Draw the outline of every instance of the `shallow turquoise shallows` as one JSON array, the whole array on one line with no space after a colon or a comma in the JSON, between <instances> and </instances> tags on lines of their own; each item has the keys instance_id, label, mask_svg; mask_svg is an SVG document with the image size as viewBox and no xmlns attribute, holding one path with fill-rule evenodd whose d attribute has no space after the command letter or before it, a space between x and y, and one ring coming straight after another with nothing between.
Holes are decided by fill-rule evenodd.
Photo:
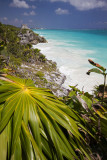
<instances>
[{"instance_id":1,"label":"shallow turquoise shallows","mask_svg":"<svg viewBox=\"0 0 107 160\"><path fill-rule=\"evenodd\" d=\"M86 76L86 71L93 67L86 61L90 58L94 60L96 62L102 65L107 68L107 30L49 30L45 29L47 30L32 30L35 32L43 36L47 39L48 43L49 44L41 44L37 45L47 57L49 59L56 61L61 72L63 72L67 77L66 85L70 85L78 83L79 88L81 88L84 86L85 90L87 90L92 89L94 85L98 85L99 83L103 83L103 78L100 76L95 78L93 73L91 78L90 78ZM87 81L88 85L87 87L85 83L83 85L82 81ZM90 81L92 85L89 85ZM93 82L93 77L94 79L95 82ZM78 75L78 76L75 75L79 74Z\"/></svg>"},{"instance_id":2,"label":"shallow turquoise shallows","mask_svg":"<svg viewBox=\"0 0 107 160\"><path fill-rule=\"evenodd\" d=\"M36 32L44 36L47 40L51 40L51 39L64 42L62 45L60 43L59 46L64 47L71 47L75 49L75 48L89 50L93 50L94 52L93 56L90 56L96 59L96 61L97 61L103 65L105 65L107 68L107 30L33 30Z\"/></svg>"}]
</instances>

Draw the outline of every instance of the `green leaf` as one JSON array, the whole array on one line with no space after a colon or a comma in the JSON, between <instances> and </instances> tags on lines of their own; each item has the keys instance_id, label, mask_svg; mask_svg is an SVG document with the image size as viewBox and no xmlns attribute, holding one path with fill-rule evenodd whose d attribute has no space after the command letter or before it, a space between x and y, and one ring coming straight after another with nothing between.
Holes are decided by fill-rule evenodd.
<instances>
[{"instance_id":1,"label":"green leaf","mask_svg":"<svg viewBox=\"0 0 107 160\"><path fill-rule=\"evenodd\" d=\"M62 159L62 155L63 155L70 158L71 157L75 156L76 158L76 156L70 145L67 141L66 137L64 137L64 135L61 131L61 130L54 121L54 128L53 127L52 123L53 124L52 122L51 124L51 120L53 123L53 120L45 116L45 115L42 111L41 109L40 112L41 118L43 123L44 121L45 132L48 138L49 140L50 138L51 146L53 145L55 146L55 150L57 151L55 151L57 154L58 159ZM66 154L65 152L66 149ZM56 129L58 130L55 130Z\"/></svg>"},{"instance_id":2,"label":"green leaf","mask_svg":"<svg viewBox=\"0 0 107 160\"><path fill-rule=\"evenodd\" d=\"M32 145L28 135L26 133L24 129L22 127L20 137L22 149L22 159L25 160L29 160L34 159L34 155Z\"/></svg>"},{"instance_id":3,"label":"green leaf","mask_svg":"<svg viewBox=\"0 0 107 160\"><path fill-rule=\"evenodd\" d=\"M101 74L103 75L104 73L98 69L96 68L92 68L94 69L90 69L87 73L88 75L92 72L96 73Z\"/></svg>"},{"instance_id":4,"label":"green leaf","mask_svg":"<svg viewBox=\"0 0 107 160\"><path fill-rule=\"evenodd\" d=\"M15 151L14 156L14 160L22 160L22 156L21 145L20 138L18 138Z\"/></svg>"},{"instance_id":5,"label":"green leaf","mask_svg":"<svg viewBox=\"0 0 107 160\"><path fill-rule=\"evenodd\" d=\"M20 97L16 106L15 112L13 118L13 127L12 142L12 154L13 154L18 140L20 133L21 129L21 125L22 119L24 108L24 102L25 98L23 94L20 96Z\"/></svg>"},{"instance_id":6,"label":"green leaf","mask_svg":"<svg viewBox=\"0 0 107 160\"><path fill-rule=\"evenodd\" d=\"M71 97L75 95L76 95L76 91L72 91L69 93L69 97Z\"/></svg>"},{"instance_id":7,"label":"green leaf","mask_svg":"<svg viewBox=\"0 0 107 160\"><path fill-rule=\"evenodd\" d=\"M5 129L0 135L0 159L2 160L6 160L7 152L7 128L5 128Z\"/></svg>"},{"instance_id":8,"label":"green leaf","mask_svg":"<svg viewBox=\"0 0 107 160\"><path fill-rule=\"evenodd\" d=\"M12 143L11 145L12 141L12 117L9 122L7 128L8 126L8 137L7 135L8 140L7 151L7 159L9 160L11 157L11 151L12 153L11 147Z\"/></svg>"},{"instance_id":9,"label":"green leaf","mask_svg":"<svg viewBox=\"0 0 107 160\"><path fill-rule=\"evenodd\" d=\"M17 93L14 95L10 98L9 98L5 104L3 109L1 113L0 129L0 132L2 132L4 128L5 128L9 121L12 115L13 114L16 107L18 103L19 99L20 98L16 96L19 94ZM16 98L17 97L17 100Z\"/></svg>"},{"instance_id":10,"label":"green leaf","mask_svg":"<svg viewBox=\"0 0 107 160\"><path fill-rule=\"evenodd\" d=\"M27 138L28 136L30 141L31 141L35 154L37 159L46 160L46 159L42 152L38 147L35 141L29 131L27 127L24 123L23 121L22 123L22 127L24 131L27 136Z\"/></svg>"},{"instance_id":11,"label":"green leaf","mask_svg":"<svg viewBox=\"0 0 107 160\"><path fill-rule=\"evenodd\" d=\"M104 72L106 71L106 68L105 68L97 63L96 63L90 59L88 59L89 63L96 67L100 69Z\"/></svg>"},{"instance_id":12,"label":"green leaf","mask_svg":"<svg viewBox=\"0 0 107 160\"><path fill-rule=\"evenodd\" d=\"M92 100L91 100L87 97L83 95L81 95L81 97L86 103L89 109L93 108L92 107Z\"/></svg>"},{"instance_id":13,"label":"green leaf","mask_svg":"<svg viewBox=\"0 0 107 160\"><path fill-rule=\"evenodd\" d=\"M29 123L32 134L39 148L41 149L41 143L40 130L39 126L40 124L40 120L37 112L37 108L35 104L35 103L30 101L30 107L31 105L30 110L30 114Z\"/></svg>"}]
</instances>

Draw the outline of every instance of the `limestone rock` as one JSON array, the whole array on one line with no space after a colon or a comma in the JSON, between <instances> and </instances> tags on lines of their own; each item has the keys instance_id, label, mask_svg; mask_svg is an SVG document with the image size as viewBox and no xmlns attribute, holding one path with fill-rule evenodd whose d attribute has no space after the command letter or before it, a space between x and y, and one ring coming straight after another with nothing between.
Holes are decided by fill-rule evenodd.
<instances>
[{"instance_id":1,"label":"limestone rock","mask_svg":"<svg viewBox=\"0 0 107 160\"><path fill-rule=\"evenodd\" d=\"M19 36L21 40L20 41L21 44L29 44L27 43L34 45L36 45L38 43L46 43L47 42L45 38L40 36L39 35L35 33L24 25L21 29L19 35L18 33L18 38Z\"/></svg>"},{"instance_id":2,"label":"limestone rock","mask_svg":"<svg viewBox=\"0 0 107 160\"><path fill-rule=\"evenodd\" d=\"M20 68L18 68L17 73L18 74L22 75L23 78L27 78L28 80L28 78L33 80L36 86L37 87L42 88L46 88L50 89L53 93L55 95L58 97L62 97L67 95L68 94L68 90L63 87L63 83L65 82L66 76L61 73L60 72L57 68L57 66L55 70L55 68L50 68L53 70L49 71L51 70L46 70L46 68L49 68L54 62L47 60L46 61L45 63L40 63L34 62L30 63L26 62L27 63L22 64ZM40 72L43 73L43 77L39 76L41 77L37 76L38 71L40 74Z\"/></svg>"},{"instance_id":3,"label":"limestone rock","mask_svg":"<svg viewBox=\"0 0 107 160\"><path fill-rule=\"evenodd\" d=\"M26 24L22 24L21 29L29 29L27 25Z\"/></svg>"}]
</instances>

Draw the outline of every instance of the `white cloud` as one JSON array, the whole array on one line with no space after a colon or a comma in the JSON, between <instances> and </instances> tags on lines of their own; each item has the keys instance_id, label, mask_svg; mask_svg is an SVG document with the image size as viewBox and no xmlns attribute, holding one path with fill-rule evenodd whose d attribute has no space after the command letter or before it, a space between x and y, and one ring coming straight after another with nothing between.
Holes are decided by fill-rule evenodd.
<instances>
[{"instance_id":1,"label":"white cloud","mask_svg":"<svg viewBox=\"0 0 107 160\"><path fill-rule=\"evenodd\" d=\"M28 16L29 14L26 12L23 13L24 16Z\"/></svg>"},{"instance_id":2,"label":"white cloud","mask_svg":"<svg viewBox=\"0 0 107 160\"><path fill-rule=\"evenodd\" d=\"M69 11L67 9L63 9L59 8L55 10L55 13L60 15L65 14L69 14Z\"/></svg>"},{"instance_id":3,"label":"white cloud","mask_svg":"<svg viewBox=\"0 0 107 160\"><path fill-rule=\"evenodd\" d=\"M13 0L13 1L10 5L11 7L24 8L29 8L29 5L25 2L27 1L21 0Z\"/></svg>"},{"instance_id":4,"label":"white cloud","mask_svg":"<svg viewBox=\"0 0 107 160\"><path fill-rule=\"evenodd\" d=\"M32 5L31 8L35 9L37 7L34 5Z\"/></svg>"},{"instance_id":5,"label":"white cloud","mask_svg":"<svg viewBox=\"0 0 107 160\"><path fill-rule=\"evenodd\" d=\"M55 10L55 13L59 15L62 15L67 14L65 15L69 14L69 11L67 9L63 9L59 8Z\"/></svg>"},{"instance_id":6,"label":"white cloud","mask_svg":"<svg viewBox=\"0 0 107 160\"><path fill-rule=\"evenodd\" d=\"M9 19L7 17L3 17L3 20L6 21Z\"/></svg>"},{"instance_id":7,"label":"white cloud","mask_svg":"<svg viewBox=\"0 0 107 160\"><path fill-rule=\"evenodd\" d=\"M26 16L32 16L36 15L35 11L30 11L32 12L27 13L29 12L24 12L23 15Z\"/></svg>"},{"instance_id":8,"label":"white cloud","mask_svg":"<svg viewBox=\"0 0 107 160\"><path fill-rule=\"evenodd\" d=\"M32 15L36 15L37 14L33 11L31 11L30 14L30 15L34 16Z\"/></svg>"},{"instance_id":9,"label":"white cloud","mask_svg":"<svg viewBox=\"0 0 107 160\"><path fill-rule=\"evenodd\" d=\"M7 23L8 19L7 17L0 17L0 21L4 23Z\"/></svg>"},{"instance_id":10,"label":"white cloud","mask_svg":"<svg viewBox=\"0 0 107 160\"><path fill-rule=\"evenodd\" d=\"M63 2L68 2L69 3L77 9L81 11L94 9L95 8L107 8L107 1L105 0L50 0L48 1L55 2L60 2L58 1Z\"/></svg>"},{"instance_id":11,"label":"white cloud","mask_svg":"<svg viewBox=\"0 0 107 160\"><path fill-rule=\"evenodd\" d=\"M16 18L12 19L8 19L7 17L2 17L4 18L0 18L0 21L4 24L8 24L12 25L19 26L23 23L23 20L21 19Z\"/></svg>"},{"instance_id":12,"label":"white cloud","mask_svg":"<svg viewBox=\"0 0 107 160\"><path fill-rule=\"evenodd\" d=\"M19 21L16 17L14 21L17 23Z\"/></svg>"}]
</instances>

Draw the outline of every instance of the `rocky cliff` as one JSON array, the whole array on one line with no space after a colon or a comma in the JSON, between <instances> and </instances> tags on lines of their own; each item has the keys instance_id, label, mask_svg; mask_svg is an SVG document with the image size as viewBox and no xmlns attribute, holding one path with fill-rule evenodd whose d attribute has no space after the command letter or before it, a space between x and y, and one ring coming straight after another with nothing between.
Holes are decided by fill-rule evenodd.
<instances>
[{"instance_id":1,"label":"rocky cliff","mask_svg":"<svg viewBox=\"0 0 107 160\"><path fill-rule=\"evenodd\" d=\"M68 90L63 87L62 86L62 85L64 82L66 78L62 73L60 73L57 67L55 62L45 59L47 60L44 62L33 62L32 60L32 63L24 62L20 67L19 66L15 72L15 74L21 77L22 78L27 78L27 79L29 78L33 80L36 86L37 87L42 88L46 88L50 89L53 93L54 94L59 97L59 96L63 96L67 95L68 91Z\"/></svg>"},{"instance_id":2,"label":"rocky cliff","mask_svg":"<svg viewBox=\"0 0 107 160\"><path fill-rule=\"evenodd\" d=\"M38 43L45 43L47 42L45 38L40 36L36 34L25 25L20 28L19 28L12 26L1 24L0 27L0 32L1 40L6 47L2 51L0 57L0 70L1 72L9 74L20 77L20 78L24 78L28 79L28 78L32 79L37 87L42 88L47 88L51 90L56 96L63 96L67 95L68 91L64 88L62 86L66 78L63 74L60 73L55 62L49 60L42 54L40 50L36 48L34 49L32 46L32 44L36 45Z\"/></svg>"},{"instance_id":3,"label":"rocky cliff","mask_svg":"<svg viewBox=\"0 0 107 160\"><path fill-rule=\"evenodd\" d=\"M38 43L46 43L47 42L45 38L40 36L32 31L33 30L27 29L23 29L23 27L20 31L20 34L19 32L18 36L21 40L20 41L21 44L29 44L36 45Z\"/></svg>"}]
</instances>

